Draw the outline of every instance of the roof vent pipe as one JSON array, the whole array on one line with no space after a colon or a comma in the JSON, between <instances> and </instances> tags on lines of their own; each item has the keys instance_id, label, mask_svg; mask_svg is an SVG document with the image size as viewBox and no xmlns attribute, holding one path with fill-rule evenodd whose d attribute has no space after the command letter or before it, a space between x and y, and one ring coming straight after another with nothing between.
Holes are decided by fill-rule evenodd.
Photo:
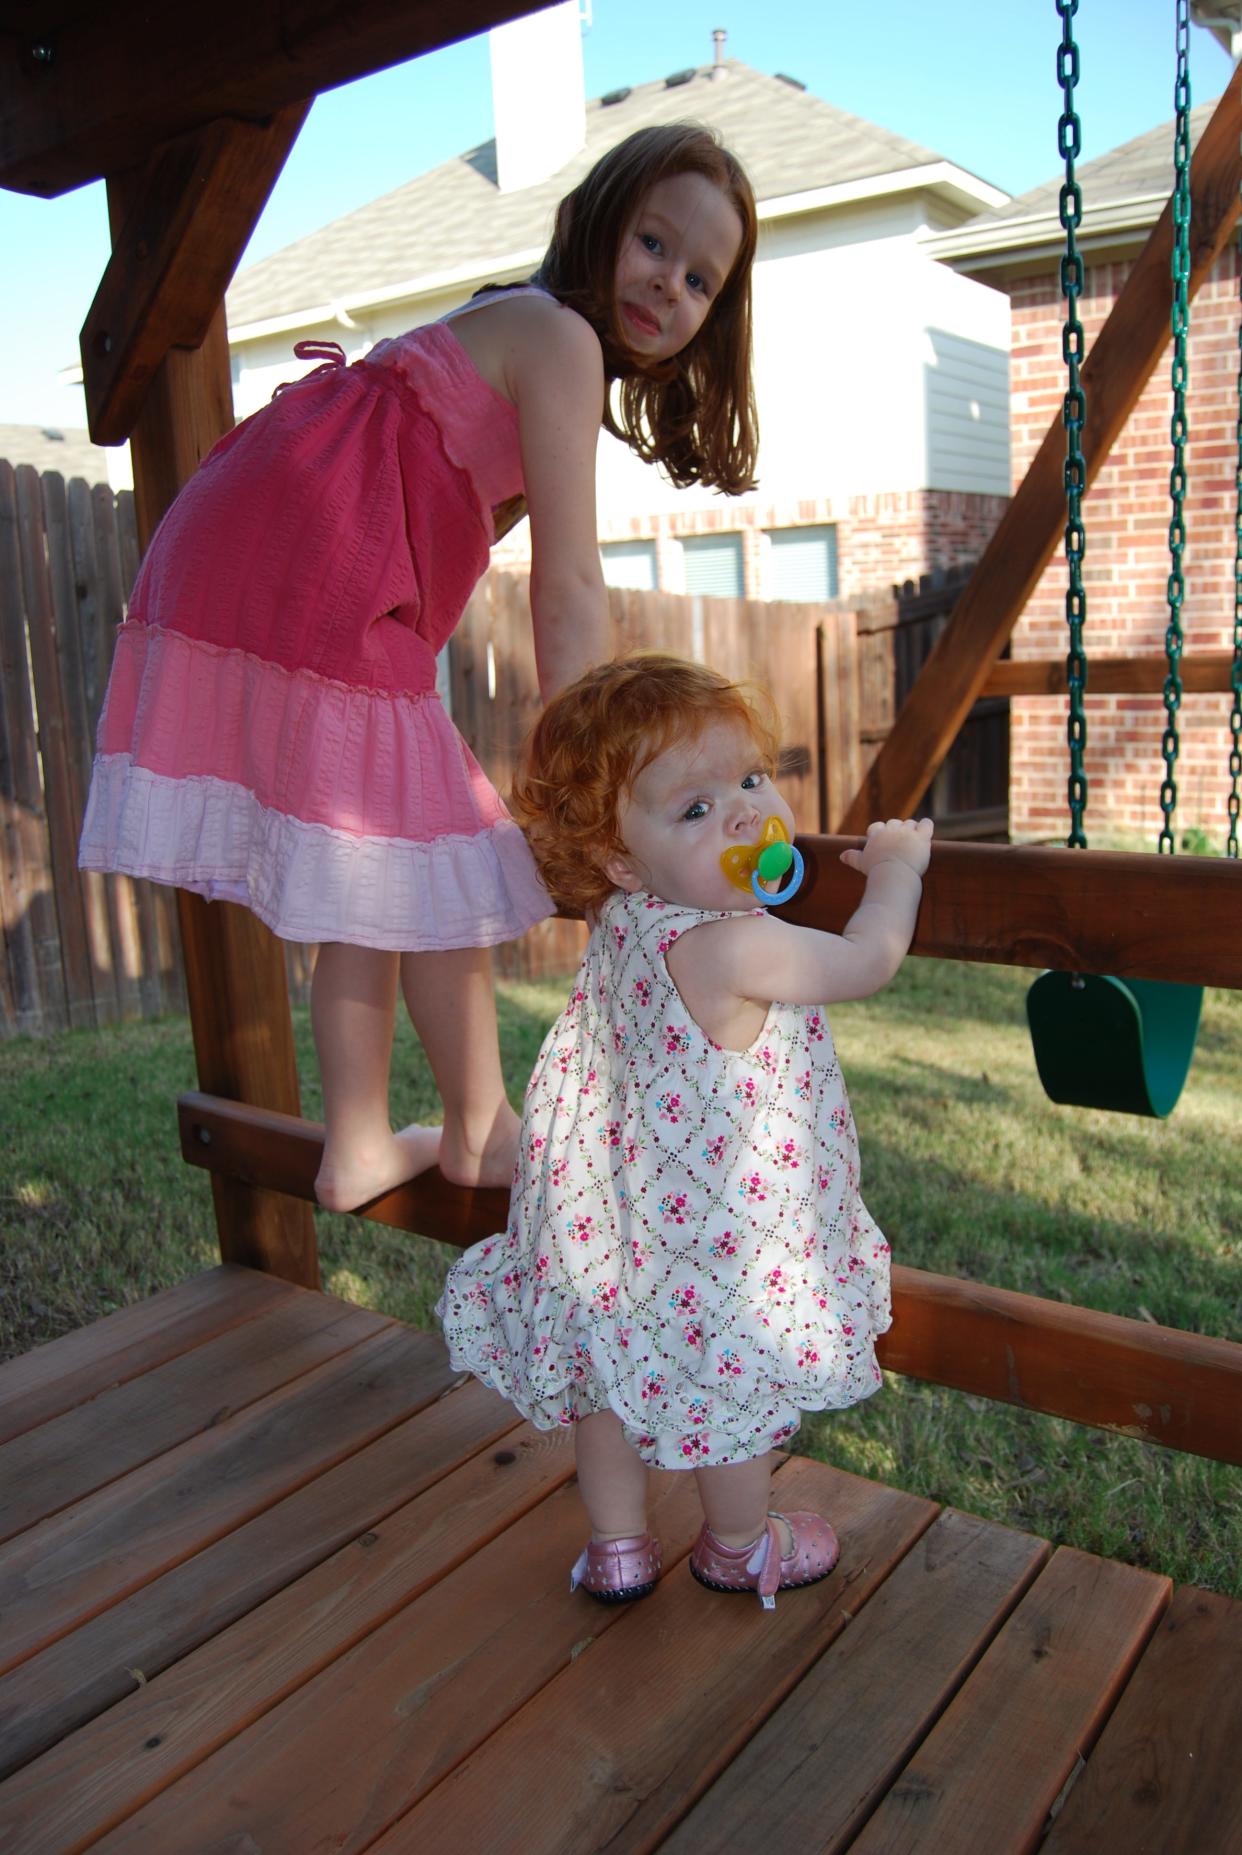
<instances>
[{"instance_id":1,"label":"roof vent pipe","mask_svg":"<svg viewBox=\"0 0 1242 1855\"><path fill-rule=\"evenodd\" d=\"M724 48L728 32L724 29L718 28L713 30L712 34L714 53L710 75L713 80L718 80L727 76L727 68L724 58Z\"/></svg>"}]
</instances>

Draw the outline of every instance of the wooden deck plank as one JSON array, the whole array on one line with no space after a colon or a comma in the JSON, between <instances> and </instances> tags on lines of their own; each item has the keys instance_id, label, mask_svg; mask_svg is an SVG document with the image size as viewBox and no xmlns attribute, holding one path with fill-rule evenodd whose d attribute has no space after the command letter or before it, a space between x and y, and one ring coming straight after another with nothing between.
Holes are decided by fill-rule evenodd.
<instances>
[{"instance_id":1,"label":"wooden deck plank","mask_svg":"<svg viewBox=\"0 0 1242 1855\"><path fill-rule=\"evenodd\" d=\"M330 1298L296 1294L279 1300L250 1320L66 1412L0 1447L0 1541L9 1539L132 1470L232 1416L306 1372L394 1325L390 1319Z\"/></svg>"},{"instance_id":2,"label":"wooden deck plank","mask_svg":"<svg viewBox=\"0 0 1242 1855\"><path fill-rule=\"evenodd\" d=\"M32 1760L91 1719L137 1691L171 1666L481 1450L516 1428L518 1415L493 1393L471 1380L445 1395L440 1360L412 1357L408 1348L393 1350L366 1383L367 1429L389 1420L396 1426L208 1548L140 1589L0 1678L0 1778ZM63 1754L66 1779L78 1756L71 1748Z\"/></svg>"},{"instance_id":3,"label":"wooden deck plank","mask_svg":"<svg viewBox=\"0 0 1242 1855\"><path fill-rule=\"evenodd\" d=\"M778 1500L781 1508L820 1507L839 1525L844 1550L836 1572L812 1589L780 1595L773 1613L764 1611L752 1594L722 1595L698 1587L682 1566L664 1579L628 1625L599 1639L374 1845L376 1855L441 1848L520 1849L524 1855L587 1855L603 1849L651 1850L709 1785L936 1516L934 1504L799 1458L780 1471Z\"/></svg>"},{"instance_id":4,"label":"wooden deck plank","mask_svg":"<svg viewBox=\"0 0 1242 1855\"><path fill-rule=\"evenodd\" d=\"M433 1588L395 1613L385 1624L111 1835L93 1845L103 1855L152 1849L188 1855L237 1846L295 1851L328 1846L337 1855L360 1849L591 1642L633 1613L570 1594L568 1571L581 1546L587 1523L575 1488L562 1487ZM700 1519L689 1476L658 1476L652 1513L675 1557L688 1551ZM411 1528L393 1570L407 1581L423 1550ZM572 1469L572 1450L562 1440L534 1445L547 1466L559 1455L561 1474Z\"/></svg>"},{"instance_id":5,"label":"wooden deck plank","mask_svg":"<svg viewBox=\"0 0 1242 1855\"><path fill-rule=\"evenodd\" d=\"M356 1763L374 1777L373 1730L382 1740L386 1721L335 1711L340 1656L362 1673L365 1692L371 1690L376 1644L397 1640L425 1650L432 1618L447 1614L430 1671L432 1682L467 1657L491 1601L512 1610L512 1594L503 1571L508 1527L564 1484L574 1469L569 1439L523 1426L506 1438L504 1448L475 1457L78 1735L78 1767L91 1775L70 1798L55 1781L57 1754L27 1769L0 1790L6 1850L39 1850L53 1821L58 1852L85 1847L202 1851L231 1836L240 1817L254 1847L271 1841L292 1852L323 1843L323 1828L305 1800L356 1783ZM472 1568L480 1605L460 1602L415 1603L466 1560ZM575 1539L583 1530L580 1503L569 1500ZM11 1790L22 1807L11 1819L6 1803ZM565 1566L557 1561L558 1584L568 1585ZM486 1546L502 1534L499 1559ZM251 1827L252 1814L266 1824L263 1835ZM419 1727L418 1707L405 1709ZM315 1825L304 1837L297 1824Z\"/></svg>"},{"instance_id":6,"label":"wooden deck plank","mask_svg":"<svg viewBox=\"0 0 1242 1855\"><path fill-rule=\"evenodd\" d=\"M842 1530L844 1562L829 1582L779 1598L776 1613L699 1589L682 1563L699 1519L691 1476L659 1476L653 1517L666 1544L666 1576L649 1602L610 1610L566 1589L585 1527L566 1438L542 1439L491 1393L450 1373L439 1338L388 1326L235 1411L223 1361L247 1371L272 1334L322 1333L347 1315L304 1291L228 1269L211 1275L230 1313L215 1327L205 1284L165 1302L187 1351L183 1365L142 1320L60 1354L65 1369L28 1378L37 1397L77 1386L39 1425L55 1456L41 1471L34 1432L0 1454L0 1469L24 1463L55 1493L77 1471L67 1436L117 1478L0 1548L0 1655L25 1657L0 1680L0 1846L7 1855L153 1855L439 1850L740 1852L771 1846L990 1855L1046 1848L1049 1855L1226 1855L1242 1820L1241 1605L1183 1590L1161 1619L1168 1581L978 1521L800 1458L781 1465L778 1505L824 1507ZM124 1430L143 1432L141 1466L124 1471Z\"/></svg>"},{"instance_id":7,"label":"wooden deck plank","mask_svg":"<svg viewBox=\"0 0 1242 1855\"><path fill-rule=\"evenodd\" d=\"M222 1265L38 1347L0 1367L0 1443L6 1442L106 1389L177 1356L300 1291L270 1275L232 1265Z\"/></svg>"},{"instance_id":8,"label":"wooden deck plank","mask_svg":"<svg viewBox=\"0 0 1242 1855\"><path fill-rule=\"evenodd\" d=\"M1036 1848L1052 1806L1079 1758L1089 1750L1168 1601L1169 1580L1074 1550L1059 1549L851 1847L857 1855L944 1855L1021 1855Z\"/></svg>"},{"instance_id":9,"label":"wooden deck plank","mask_svg":"<svg viewBox=\"0 0 1242 1855\"><path fill-rule=\"evenodd\" d=\"M136 1470L0 1547L0 1611L7 1623L0 1645L0 1673L231 1531L367 1441L366 1381L392 1358L426 1358L440 1369L445 1390L454 1381L440 1340L400 1328L377 1335L216 1427ZM385 1416L370 1435L392 1424Z\"/></svg>"},{"instance_id":10,"label":"wooden deck plank","mask_svg":"<svg viewBox=\"0 0 1242 1855\"><path fill-rule=\"evenodd\" d=\"M845 1850L1043 1565L1052 1549L1042 1540L946 1509L931 1525L875 1594L662 1846L667 1855L748 1854L767 1845L827 1852Z\"/></svg>"},{"instance_id":11,"label":"wooden deck plank","mask_svg":"<svg viewBox=\"0 0 1242 1855\"><path fill-rule=\"evenodd\" d=\"M1115 1847L1129 1855L1196 1855L1237 1848L1242 1840L1242 1696L1242 1604L1186 1586L1178 1591L1044 1843L1040 1855L1095 1855Z\"/></svg>"}]
</instances>

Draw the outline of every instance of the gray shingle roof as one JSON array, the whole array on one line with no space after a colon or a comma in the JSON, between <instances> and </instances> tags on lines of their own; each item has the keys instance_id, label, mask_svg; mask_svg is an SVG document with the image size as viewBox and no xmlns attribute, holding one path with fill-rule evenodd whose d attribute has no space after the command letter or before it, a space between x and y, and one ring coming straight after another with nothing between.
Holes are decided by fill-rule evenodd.
<instances>
[{"instance_id":1,"label":"gray shingle roof","mask_svg":"<svg viewBox=\"0 0 1242 1855\"><path fill-rule=\"evenodd\" d=\"M94 445L85 429L66 429L33 425L0 424L0 458L6 459L15 467L25 464L34 466L40 473L57 470L66 480L80 476L91 483L108 481L108 452L102 447Z\"/></svg>"},{"instance_id":2,"label":"gray shingle roof","mask_svg":"<svg viewBox=\"0 0 1242 1855\"><path fill-rule=\"evenodd\" d=\"M1172 192L1174 127L1172 119L1077 167L1076 176L1084 195L1083 233L1090 235L1093 219L1104 218L1121 203L1153 196L1166 197ZM1058 214L1063 171L1002 206L987 209L965 221L945 237L979 249L990 225L1012 229ZM1190 116L1191 144L1194 148L1216 106L1217 99L1193 107Z\"/></svg>"},{"instance_id":3,"label":"gray shingle roof","mask_svg":"<svg viewBox=\"0 0 1242 1855\"><path fill-rule=\"evenodd\" d=\"M687 82L670 87L662 80L637 86L615 104L592 99L586 107L586 147L556 175L533 187L505 194L497 191L495 142L488 141L259 262L240 275L227 295L228 317L232 328L342 299L361 301L411 280L473 265L482 273L496 259L546 245L556 203L608 148L639 127L676 120L697 120L715 128L743 163L760 200L939 162L943 157L801 90L790 82L728 60L724 79L711 79L711 64L696 70Z\"/></svg>"}]
</instances>

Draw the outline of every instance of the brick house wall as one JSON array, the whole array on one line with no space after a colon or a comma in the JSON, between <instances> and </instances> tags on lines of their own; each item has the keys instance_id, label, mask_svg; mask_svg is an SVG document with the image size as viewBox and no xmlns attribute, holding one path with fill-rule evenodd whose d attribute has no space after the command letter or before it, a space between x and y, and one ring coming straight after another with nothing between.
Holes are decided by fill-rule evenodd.
<instances>
[{"instance_id":1,"label":"brick house wall","mask_svg":"<svg viewBox=\"0 0 1242 1855\"><path fill-rule=\"evenodd\" d=\"M1088 654L1134 655L1162 652L1167 616L1171 387L1168 349L1084 501ZM1233 622L1235 471L1237 462L1238 258L1231 247L1190 306L1184 630L1186 653L1231 645ZM1089 785L1086 834L1097 845L1139 838L1153 847L1161 822L1159 795L1164 708L1160 696L1092 696L1088 692L1086 769ZM1011 409L1014 480L1020 480L1061 406L1064 386L1060 331L1064 312L1056 274L1012 283ZM1068 827L1066 717L1064 700L1014 699L1011 720L1011 834L1015 840L1063 840ZM1218 848L1225 843L1229 698L1224 695L1185 696L1179 718L1177 829L1202 828ZM1059 548L1013 634L1014 658L1065 656L1065 560ZM1114 262L1087 269L1080 307L1088 353L1132 266Z\"/></svg>"},{"instance_id":2,"label":"brick house wall","mask_svg":"<svg viewBox=\"0 0 1242 1855\"><path fill-rule=\"evenodd\" d=\"M731 502L724 498L712 509L637 516L621 521L600 521L599 536L602 543L639 539L655 541L659 586L677 591L683 582L679 549L682 538L714 533L740 533L743 538L744 595L753 599L772 596L766 580L763 538L766 530L832 524L837 530L838 593L842 598L863 598L932 571L971 563L979 557L1008 504L1008 496L923 489L841 499L810 498L791 503ZM526 571L529 566L529 533L524 523L492 551L494 565Z\"/></svg>"}]
</instances>

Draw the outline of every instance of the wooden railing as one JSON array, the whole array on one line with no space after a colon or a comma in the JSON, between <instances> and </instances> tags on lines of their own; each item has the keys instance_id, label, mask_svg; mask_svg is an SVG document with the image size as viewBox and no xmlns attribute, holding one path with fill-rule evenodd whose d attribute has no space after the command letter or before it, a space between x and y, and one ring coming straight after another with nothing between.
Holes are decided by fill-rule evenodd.
<instances>
[{"instance_id":1,"label":"wooden railing","mask_svg":"<svg viewBox=\"0 0 1242 1855\"><path fill-rule=\"evenodd\" d=\"M897 1267L893 1283L894 1323L879 1347L882 1364L906 1375L1235 1463L1242 1463L1242 1345L1053 1302L979 1283ZM1218 861L948 844L933 849L912 951L917 954L1029 965L1049 963L1076 968L1242 988L1242 865ZM252 1186L312 1202L324 1131L316 1123L195 1092L178 1101L182 1153L186 1161ZM463 1247L505 1228L508 1193L452 1186L434 1169L365 1206L360 1216ZM809 881L789 912L808 926L839 931L860 897L861 879L840 862L839 851L857 839L801 837ZM221 1239L225 1261L273 1264L250 1254L225 1231Z\"/></svg>"},{"instance_id":2,"label":"wooden railing","mask_svg":"<svg viewBox=\"0 0 1242 1855\"><path fill-rule=\"evenodd\" d=\"M877 1347L881 1365L908 1376L1229 1462L1242 1464L1242 1345L899 1266L893 1270L893 1326ZM200 1093L187 1093L178 1102L182 1155L190 1163L255 1186L314 1203L313 1183L322 1151L322 1125ZM433 1169L362 1208L361 1217L463 1248L505 1229L510 1199L504 1190L454 1187ZM224 1261L256 1264L257 1259L226 1245Z\"/></svg>"}]
</instances>

